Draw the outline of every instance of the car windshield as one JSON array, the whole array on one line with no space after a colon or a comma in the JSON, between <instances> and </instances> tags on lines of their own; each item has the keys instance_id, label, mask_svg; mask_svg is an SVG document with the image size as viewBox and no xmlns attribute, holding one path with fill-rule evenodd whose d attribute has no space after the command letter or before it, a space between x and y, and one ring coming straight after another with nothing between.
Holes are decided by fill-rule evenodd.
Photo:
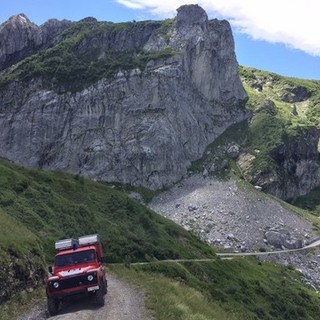
<instances>
[{"instance_id":1,"label":"car windshield","mask_svg":"<svg viewBox=\"0 0 320 320\"><path fill-rule=\"evenodd\" d=\"M94 250L86 250L88 251L84 251L61 255L56 256L55 262L55 266L59 267L71 265L93 261L96 261L96 255Z\"/></svg>"}]
</instances>

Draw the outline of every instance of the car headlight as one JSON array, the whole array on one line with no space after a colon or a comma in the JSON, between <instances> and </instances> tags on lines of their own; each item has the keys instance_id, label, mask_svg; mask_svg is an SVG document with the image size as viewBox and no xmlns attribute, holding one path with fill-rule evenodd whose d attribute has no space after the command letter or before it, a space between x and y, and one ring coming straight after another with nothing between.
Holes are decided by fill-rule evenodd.
<instances>
[{"instance_id":1,"label":"car headlight","mask_svg":"<svg viewBox=\"0 0 320 320\"><path fill-rule=\"evenodd\" d=\"M59 283L58 282L54 282L53 285L53 286L56 290L59 286Z\"/></svg>"},{"instance_id":2,"label":"car headlight","mask_svg":"<svg viewBox=\"0 0 320 320\"><path fill-rule=\"evenodd\" d=\"M88 275L87 279L89 280L87 281L92 281L94 278L94 276L90 274L91 275Z\"/></svg>"}]
</instances>

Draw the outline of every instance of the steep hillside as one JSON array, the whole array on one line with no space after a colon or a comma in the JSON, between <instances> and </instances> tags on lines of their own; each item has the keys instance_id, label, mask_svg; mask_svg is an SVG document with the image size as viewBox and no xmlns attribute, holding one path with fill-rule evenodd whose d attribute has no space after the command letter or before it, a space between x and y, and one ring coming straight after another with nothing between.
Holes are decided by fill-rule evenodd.
<instances>
[{"instance_id":1,"label":"steep hillside","mask_svg":"<svg viewBox=\"0 0 320 320\"><path fill-rule=\"evenodd\" d=\"M248 139L246 147L238 162L245 176L251 183L261 186L264 190L284 199L293 199L300 195L304 195L314 188L320 185L320 159L319 155L320 117L320 106L319 102L320 82L316 81L288 78L274 74L249 68L241 67L240 74L246 90L249 95L248 107L252 110L253 115L248 128Z\"/></svg>"},{"instance_id":2,"label":"steep hillside","mask_svg":"<svg viewBox=\"0 0 320 320\"><path fill-rule=\"evenodd\" d=\"M0 207L6 213L16 219L39 237L44 246L44 251L48 259L52 258L54 251L54 239L76 236L98 232L101 236L108 262L125 261L142 261L148 256L160 259L182 257L199 257L207 254L213 255L212 250L206 245L198 241L195 237L173 223L155 214L151 211L123 194L107 186L75 176L57 172L47 172L28 170L14 165L1 159L0 166L1 173L0 194Z\"/></svg>"},{"instance_id":3,"label":"steep hillside","mask_svg":"<svg viewBox=\"0 0 320 320\"><path fill-rule=\"evenodd\" d=\"M44 45L40 27L35 26L24 15L13 18L0 27L0 39L20 43L5 50L2 58L7 66L0 74L0 155L28 167L58 169L94 179L141 185L153 189L160 189L175 182L185 175L191 162L201 156L206 146L231 125L247 118L248 114L244 107L247 97L239 79L231 29L228 21L209 20L205 11L197 5L179 7L175 20L120 23L99 22L91 17L75 23L60 23Z\"/></svg>"},{"instance_id":4,"label":"steep hillside","mask_svg":"<svg viewBox=\"0 0 320 320\"><path fill-rule=\"evenodd\" d=\"M45 266L45 260L51 263L54 253L54 240L98 232L101 236L108 262L124 262L183 257L184 258L215 256L212 248L198 240L195 236L139 204L122 193L110 187L75 176L57 172L46 172L29 170L17 166L5 160L0 161L0 281L7 284L0 288L0 303L16 293L26 289L31 289L42 283L46 275Z\"/></svg>"},{"instance_id":5,"label":"steep hillside","mask_svg":"<svg viewBox=\"0 0 320 320\"><path fill-rule=\"evenodd\" d=\"M15 294L24 290L31 290L36 286L42 284L44 280L45 273L44 269L45 265L40 239L12 216L9 215L0 207L0 280L2 284L0 288L0 304ZM3 200L2 196L0 201Z\"/></svg>"}]
</instances>

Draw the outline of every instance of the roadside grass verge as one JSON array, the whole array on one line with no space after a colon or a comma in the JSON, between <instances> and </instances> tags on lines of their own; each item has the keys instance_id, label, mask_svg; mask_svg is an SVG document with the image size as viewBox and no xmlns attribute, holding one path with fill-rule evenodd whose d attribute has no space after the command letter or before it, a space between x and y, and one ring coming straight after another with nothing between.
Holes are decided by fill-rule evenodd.
<instances>
[{"instance_id":1,"label":"roadside grass verge","mask_svg":"<svg viewBox=\"0 0 320 320\"><path fill-rule=\"evenodd\" d=\"M193 288L182 282L158 273L147 272L139 270L138 266L128 268L117 265L110 265L109 267L112 272L121 278L138 287L146 293L147 298L146 307L151 310L156 320L221 320L225 319L232 320L239 320L239 316L225 310L219 303L209 300L207 295L198 290Z\"/></svg>"},{"instance_id":2,"label":"roadside grass verge","mask_svg":"<svg viewBox=\"0 0 320 320\"><path fill-rule=\"evenodd\" d=\"M219 260L208 262L166 263L151 263L147 265L136 265L129 268L117 266L110 266L111 271L131 282L144 287L148 298L147 305L154 313L158 319L202 319L244 319L248 320L253 319L257 320L272 319L280 320L317 319L320 311L320 296L312 289L301 284L300 279L301 275L293 269L279 265L260 263L253 259L240 258L231 260Z\"/></svg>"}]
</instances>

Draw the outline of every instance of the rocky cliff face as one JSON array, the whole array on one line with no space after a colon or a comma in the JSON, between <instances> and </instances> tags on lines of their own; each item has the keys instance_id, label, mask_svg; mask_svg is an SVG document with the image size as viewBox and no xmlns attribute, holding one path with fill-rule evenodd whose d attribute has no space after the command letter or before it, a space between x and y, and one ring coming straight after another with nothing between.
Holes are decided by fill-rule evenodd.
<instances>
[{"instance_id":1,"label":"rocky cliff face","mask_svg":"<svg viewBox=\"0 0 320 320\"><path fill-rule=\"evenodd\" d=\"M283 199L293 199L306 194L311 190L320 185L320 165L319 142L320 133L319 120L319 97L320 83L312 81L289 78L271 73L250 68L241 67L240 72L243 83L250 96L247 106L254 112L249 124L249 140L238 161L245 178L253 184L261 187L265 191Z\"/></svg>"},{"instance_id":2,"label":"rocky cliff face","mask_svg":"<svg viewBox=\"0 0 320 320\"><path fill-rule=\"evenodd\" d=\"M16 294L20 293L24 290L32 290L37 286L43 284L43 280L46 275L44 269L44 264L42 260L41 262L38 256L31 253L25 258L11 256L9 260L1 262L0 269L0 277L1 283L6 284L0 287L0 304L5 301L9 299Z\"/></svg>"},{"instance_id":3,"label":"rocky cliff face","mask_svg":"<svg viewBox=\"0 0 320 320\"><path fill-rule=\"evenodd\" d=\"M243 154L239 157L238 163L245 178L251 183L262 188L265 191L285 200L292 200L299 196L304 195L314 188L320 185L320 159L318 149L319 131L314 127L304 129L298 137L288 139L286 143L279 146L272 152L270 160L274 161L277 166L277 171L266 171L260 170L252 171L252 166L255 160L255 155Z\"/></svg>"},{"instance_id":4,"label":"rocky cliff face","mask_svg":"<svg viewBox=\"0 0 320 320\"><path fill-rule=\"evenodd\" d=\"M175 22L164 31L163 24L158 22L141 24L111 34L107 31L85 37L74 49L82 55L93 49L98 60L107 59L110 52L130 52L138 58L141 54L160 52L158 57L149 60L144 67L126 68L119 67L113 78L104 77L82 90L56 90L45 84L41 76L23 81L10 81L0 90L0 155L26 166L63 170L95 179L141 185L155 189L171 184L184 176L191 161L201 157L207 145L222 133L227 127L248 117L244 107L247 98L237 73L238 65L235 58L232 34L228 21L209 20L204 10L197 5L179 7ZM20 20L28 20L22 15L1 26L0 39L11 36L0 56L3 69L39 44L47 42L66 25L57 25L54 32L47 26L46 37L30 36L37 27L29 24L26 29ZM14 22L21 28L21 39L17 38L14 32L3 31L14 29ZM159 55L166 50L170 50L170 56ZM1 76L6 77L6 69ZM17 43L9 45L14 39Z\"/></svg>"},{"instance_id":5,"label":"rocky cliff face","mask_svg":"<svg viewBox=\"0 0 320 320\"><path fill-rule=\"evenodd\" d=\"M1 262L0 267L0 279L1 283L6 284L1 286L0 291L0 304L13 296L18 293L20 293L24 290L33 290L33 288L42 284L46 275L43 258L37 250L31 251L26 255L23 256L19 255L15 252L9 250L8 252L9 254L6 259L0 259Z\"/></svg>"},{"instance_id":6,"label":"rocky cliff face","mask_svg":"<svg viewBox=\"0 0 320 320\"><path fill-rule=\"evenodd\" d=\"M71 21L59 21L54 19L50 20L41 26L40 27L31 22L24 14L18 14L20 15L13 16L6 22L0 25L0 71L8 67L34 53L38 50L49 44L53 37L61 32L71 25Z\"/></svg>"},{"instance_id":7,"label":"rocky cliff face","mask_svg":"<svg viewBox=\"0 0 320 320\"><path fill-rule=\"evenodd\" d=\"M305 129L302 135L295 139L290 139L288 143L274 150L273 157L279 165L281 177L273 188L267 187L266 191L270 191L277 196L284 199L291 199L295 198L299 195L304 195L314 188L320 185L320 158L318 150L318 145L320 133L315 127ZM282 183L278 183L280 179Z\"/></svg>"}]
</instances>

